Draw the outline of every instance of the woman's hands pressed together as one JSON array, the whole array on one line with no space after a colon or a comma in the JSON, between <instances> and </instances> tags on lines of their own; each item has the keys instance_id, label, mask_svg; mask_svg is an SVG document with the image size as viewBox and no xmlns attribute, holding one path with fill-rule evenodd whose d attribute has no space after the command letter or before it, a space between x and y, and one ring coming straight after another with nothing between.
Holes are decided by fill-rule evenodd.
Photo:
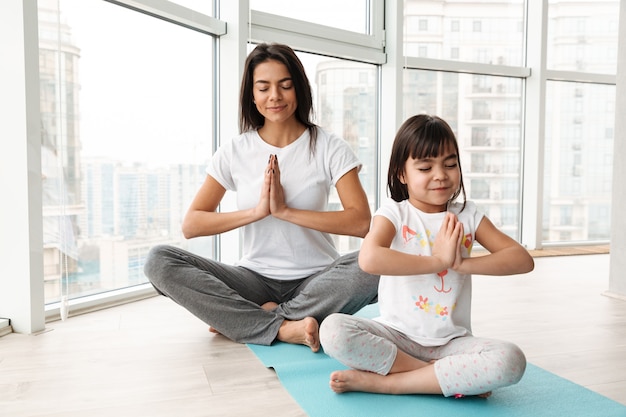
<instances>
[{"instance_id":1,"label":"woman's hands pressed together","mask_svg":"<svg viewBox=\"0 0 626 417\"><path fill-rule=\"evenodd\" d=\"M275 217L280 218L281 213L285 211L288 207L285 201L284 191L280 179L280 170L277 155L270 155L268 175L270 180L269 198L270 204L270 214Z\"/></svg>"},{"instance_id":2,"label":"woman's hands pressed together","mask_svg":"<svg viewBox=\"0 0 626 417\"><path fill-rule=\"evenodd\" d=\"M259 220L270 215L280 219L281 212L283 214L288 207L285 202L285 198L283 188L280 181L280 171L277 156L273 154L270 157L264 173L264 181L257 207L255 208L256 216Z\"/></svg>"}]
</instances>

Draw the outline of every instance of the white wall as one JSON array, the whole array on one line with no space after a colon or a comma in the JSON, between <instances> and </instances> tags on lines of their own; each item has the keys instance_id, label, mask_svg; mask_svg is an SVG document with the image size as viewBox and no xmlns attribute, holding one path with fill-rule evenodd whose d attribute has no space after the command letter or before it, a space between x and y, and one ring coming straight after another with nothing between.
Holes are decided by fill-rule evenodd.
<instances>
[{"instance_id":1,"label":"white wall","mask_svg":"<svg viewBox=\"0 0 626 417\"><path fill-rule=\"evenodd\" d=\"M32 333L45 329L43 273L41 162L40 156L41 140L41 131L39 119L39 76L38 55L37 0L2 0L0 4L0 56L2 60L0 67L0 109L2 132L2 151L0 155L0 189L2 193L0 223L0 317L10 318L14 331L22 333Z\"/></svg>"},{"instance_id":2,"label":"white wall","mask_svg":"<svg viewBox=\"0 0 626 417\"><path fill-rule=\"evenodd\" d=\"M618 60L616 86L615 133L614 140L612 205L610 257L609 290L607 294L626 299L626 251L626 239L623 238L626 231L626 217L625 213L626 201L626 165L622 159L626 156L626 105L626 1L622 1L620 5L620 23L618 39Z\"/></svg>"}]
</instances>

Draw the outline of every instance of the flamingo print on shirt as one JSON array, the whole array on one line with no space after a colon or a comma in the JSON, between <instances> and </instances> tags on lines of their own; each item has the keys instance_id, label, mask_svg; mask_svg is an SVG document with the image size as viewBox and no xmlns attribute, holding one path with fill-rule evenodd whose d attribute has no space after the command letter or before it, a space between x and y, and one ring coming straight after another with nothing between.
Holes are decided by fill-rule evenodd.
<instances>
[{"instance_id":1,"label":"flamingo print on shirt","mask_svg":"<svg viewBox=\"0 0 626 417\"><path fill-rule=\"evenodd\" d=\"M426 229L426 237L412 229L406 225L402 225L402 239L406 246L410 242L423 248L427 245L432 247L436 236L430 230ZM437 273L437 275L441 280L441 286L435 286L435 291L446 294L452 291L452 287L446 288L445 281L445 277L448 273L447 269ZM473 245L472 237L471 233L464 235L460 245L467 250L467 256L469 256Z\"/></svg>"}]
</instances>

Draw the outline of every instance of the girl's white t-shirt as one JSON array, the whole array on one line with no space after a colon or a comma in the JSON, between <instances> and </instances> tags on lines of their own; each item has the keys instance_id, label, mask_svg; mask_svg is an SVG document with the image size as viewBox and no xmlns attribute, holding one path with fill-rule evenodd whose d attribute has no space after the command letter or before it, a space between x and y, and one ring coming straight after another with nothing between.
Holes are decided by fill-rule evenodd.
<instances>
[{"instance_id":1,"label":"girl's white t-shirt","mask_svg":"<svg viewBox=\"0 0 626 417\"><path fill-rule=\"evenodd\" d=\"M424 346L441 346L454 338L471 333L471 275L463 275L449 269L438 273L407 276L381 276L379 286L379 299L380 316L376 320L402 332L416 342ZM377 210L374 216L384 216L395 226L396 234L391 244L392 249L406 253L424 256L431 256L434 242L446 213L424 213L405 200L400 202L390 200ZM461 204L453 203L448 211L455 213L464 226L464 235L462 245L462 257L469 257L475 237L475 232L483 216L472 202L468 201L464 210L460 212Z\"/></svg>"},{"instance_id":2,"label":"girl's white t-shirt","mask_svg":"<svg viewBox=\"0 0 626 417\"><path fill-rule=\"evenodd\" d=\"M213 156L207 167L207 173L217 181L227 190L236 191L237 208L241 210L255 207L258 203L270 154L277 155L280 172L280 178L287 206L297 209L319 211L329 211L329 197L331 188L341 177L354 168L361 169L361 163L346 141L317 127L317 137L314 152L310 148L310 135L308 129L294 142L283 148L274 147L263 140L256 131L245 132L222 145ZM268 216L262 220L243 226L243 254L237 264L270 278L281 280L291 280L309 276L323 269L339 257L330 235ZM335 205L331 210L340 209L341 204L338 200Z\"/></svg>"}]
</instances>

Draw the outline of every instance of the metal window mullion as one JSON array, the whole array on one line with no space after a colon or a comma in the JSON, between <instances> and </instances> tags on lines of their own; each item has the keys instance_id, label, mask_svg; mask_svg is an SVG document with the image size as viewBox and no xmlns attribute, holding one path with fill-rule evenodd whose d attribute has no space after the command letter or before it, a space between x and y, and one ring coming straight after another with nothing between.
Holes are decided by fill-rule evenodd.
<instances>
[{"instance_id":1,"label":"metal window mullion","mask_svg":"<svg viewBox=\"0 0 626 417\"><path fill-rule=\"evenodd\" d=\"M405 68L409 69L413 69L439 71L465 73L522 78L530 77L531 73L531 68L477 63L426 58L408 57L404 57Z\"/></svg>"},{"instance_id":2,"label":"metal window mullion","mask_svg":"<svg viewBox=\"0 0 626 417\"><path fill-rule=\"evenodd\" d=\"M105 0L105 1L143 13L184 27L214 36L220 36L226 34L226 23L215 18L166 0Z\"/></svg>"},{"instance_id":3,"label":"metal window mullion","mask_svg":"<svg viewBox=\"0 0 626 417\"><path fill-rule=\"evenodd\" d=\"M588 83L599 84L616 85L616 74L606 74L588 73L572 71L552 70L545 70L547 80L556 81Z\"/></svg>"},{"instance_id":4,"label":"metal window mullion","mask_svg":"<svg viewBox=\"0 0 626 417\"><path fill-rule=\"evenodd\" d=\"M375 36L348 31L258 11L252 10L250 14L251 22L250 34L252 42L274 41L288 44L295 49L318 54L376 64L382 64L386 62L383 43L382 22L375 20L381 28L373 30L378 32Z\"/></svg>"},{"instance_id":5,"label":"metal window mullion","mask_svg":"<svg viewBox=\"0 0 626 417\"><path fill-rule=\"evenodd\" d=\"M529 249L540 249L542 245L543 202L545 151L546 86L547 74L546 66L547 58L548 2L543 0L527 0L526 56L526 64L531 70L531 77L527 78L525 84L524 115L522 153L522 200L520 217L521 227L521 243Z\"/></svg>"}]
</instances>

